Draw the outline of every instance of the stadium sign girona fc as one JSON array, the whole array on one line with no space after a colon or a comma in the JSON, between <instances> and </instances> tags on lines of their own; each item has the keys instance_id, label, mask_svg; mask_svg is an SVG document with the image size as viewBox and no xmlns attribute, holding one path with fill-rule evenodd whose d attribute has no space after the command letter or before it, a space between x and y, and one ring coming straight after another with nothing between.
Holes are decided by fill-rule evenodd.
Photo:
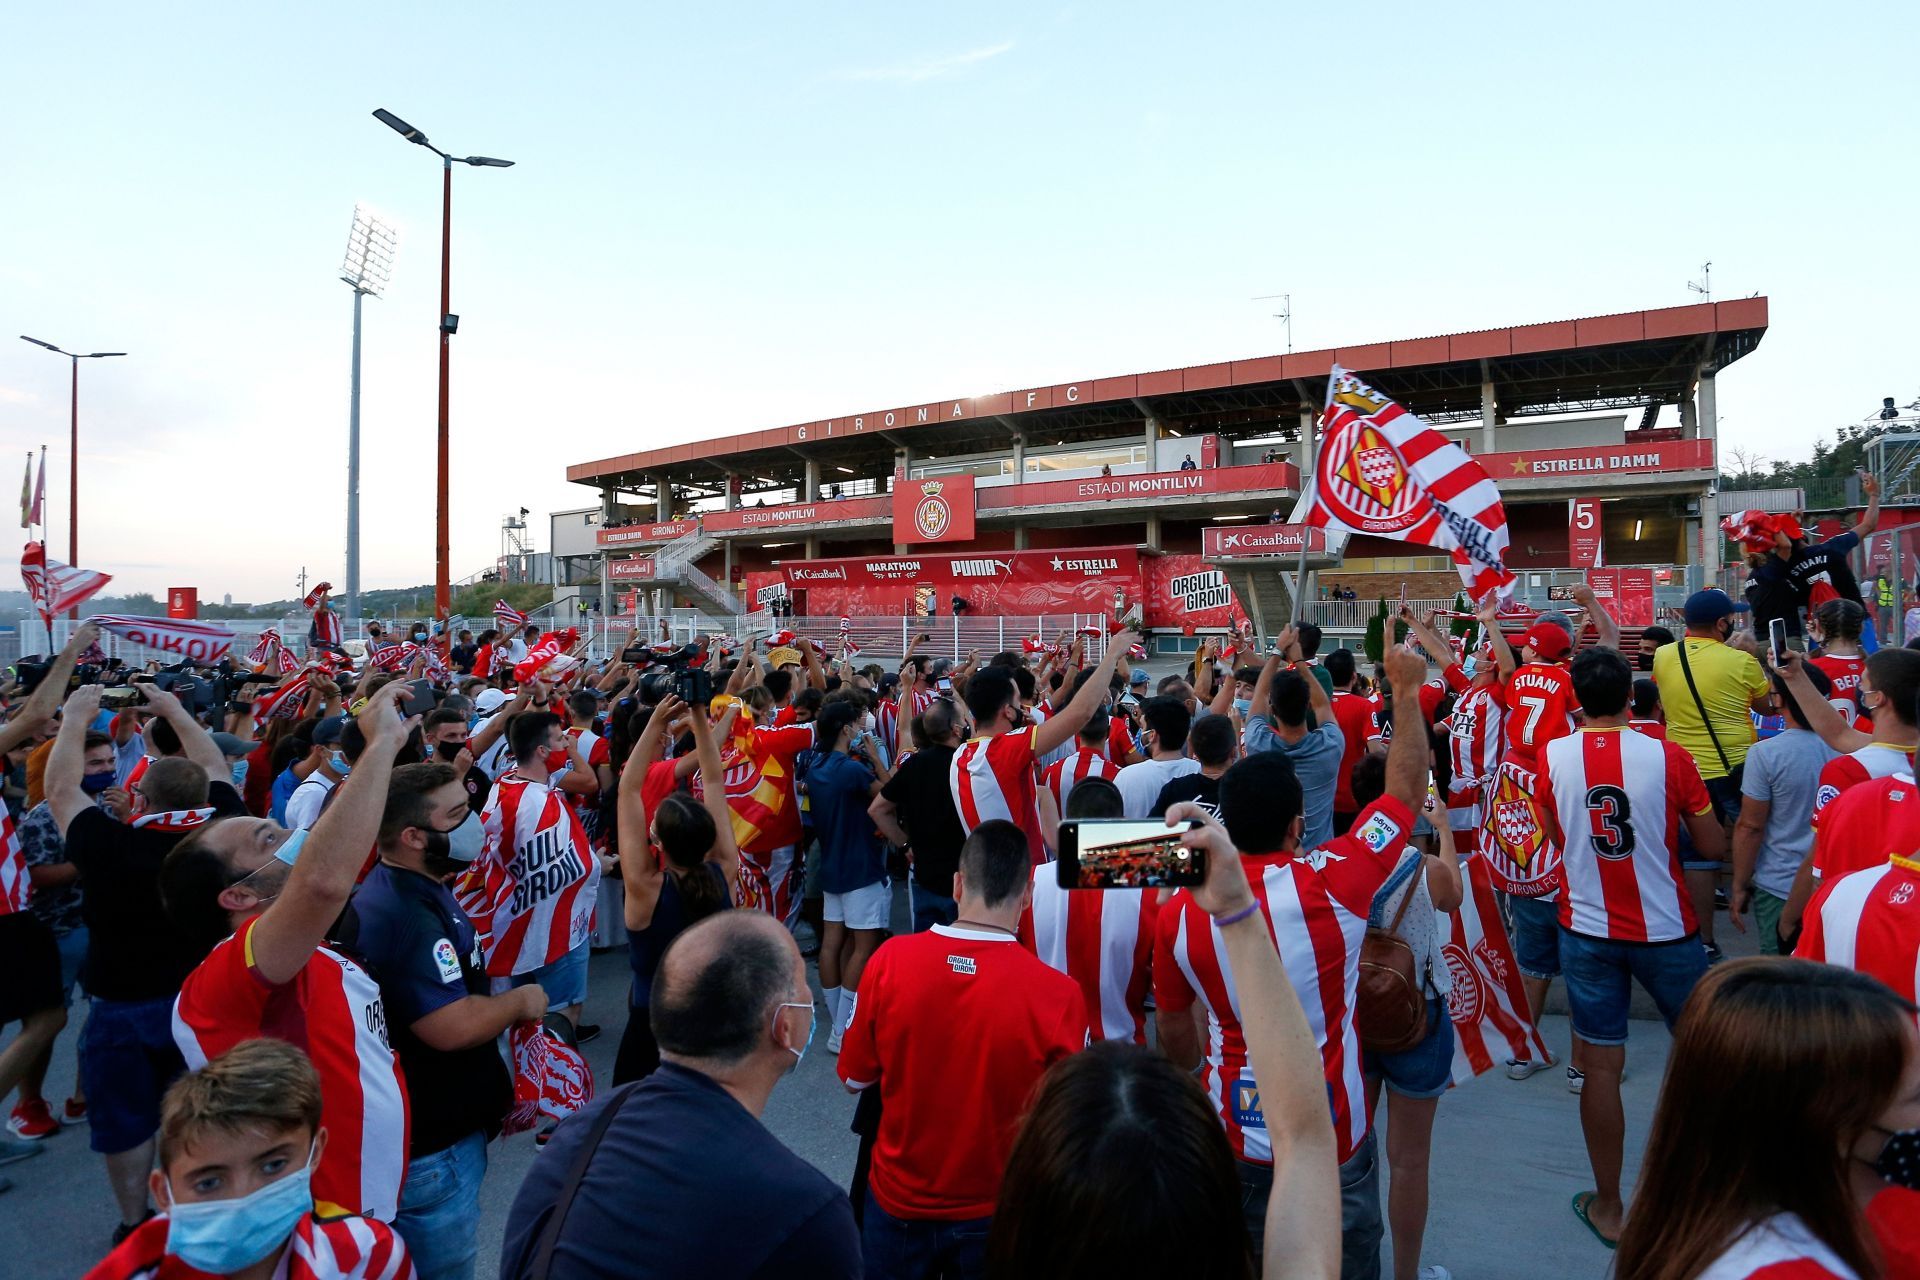
<instances>
[{"instance_id":1,"label":"stadium sign girona fc","mask_svg":"<svg viewBox=\"0 0 1920 1280\"><path fill-rule=\"evenodd\" d=\"M1336 518L1350 527L1385 536L1403 533L1421 520L1425 511L1398 450L1372 422L1357 416L1336 427L1323 443L1320 476L1321 498Z\"/></svg>"},{"instance_id":2,"label":"stadium sign girona fc","mask_svg":"<svg viewBox=\"0 0 1920 1280\"><path fill-rule=\"evenodd\" d=\"M895 541L902 544L920 544L973 539L975 529L974 476L960 474L896 483L894 490L893 524Z\"/></svg>"}]
</instances>

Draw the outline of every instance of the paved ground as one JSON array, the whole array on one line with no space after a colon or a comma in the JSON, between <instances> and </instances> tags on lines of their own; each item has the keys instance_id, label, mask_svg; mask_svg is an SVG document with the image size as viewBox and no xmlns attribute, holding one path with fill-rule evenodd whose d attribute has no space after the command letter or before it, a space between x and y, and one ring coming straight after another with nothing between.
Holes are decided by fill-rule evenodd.
<instances>
[{"instance_id":1,"label":"paved ground","mask_svg":"<svg viewBox=\"0 0 1920 1280\"><path fill-rule=\"evenodd\" d=\"M1566 1092L1563 1072L1555 1070L1516 1084L1496 1071L1452 1092L1440 1105L1432 1165L1432 1198L1425 1261L1446 1266L1458 1280L1535 1280L1538 1276L1603 1278L1612 1258L1571 1214L1568 1198L1590 1185L1575 1098ZM16 1185L0 1199L0 1274L47 1278L79 1276L105 1252L115 1219L100 1161L87 1150L85 1129L70 1129L46 1141L46 1154L0 1169ZM844 1186L851 1172L856 1141L847 1129L854 1104L835 1079L823 1029L801 1068L775 1091L764 1119L775 1134ZM1668 1048L1668 1036L1659 1022L1634 1022L1625 1090L1628 1184L1636 1173ZM522 1175L536 1155L530 1135L494 1144L480 1220L481 1277L494 1277L506 1213ZM588 1016L607 1028L587 1053L598 1076L608 1080L625 1013L626 965L624 952L607 952L593 957ZM71 1026L58 1043L48 1093L58 1099L73 1077L75 1037ZM1545 1035L1555 1054L1565 1055L1569 1035L1564 1017L1548 1016ZM896 927L904 925L904 893L896 904Z\"/></svg>"}]
</instances>

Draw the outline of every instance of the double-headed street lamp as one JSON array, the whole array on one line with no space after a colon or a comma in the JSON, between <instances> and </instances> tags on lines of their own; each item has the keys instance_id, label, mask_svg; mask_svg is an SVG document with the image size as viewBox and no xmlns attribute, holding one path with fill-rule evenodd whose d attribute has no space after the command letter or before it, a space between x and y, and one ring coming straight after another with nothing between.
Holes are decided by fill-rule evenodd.
<instances>
[{"instance_id":1,"label":"double-headed street lamp","mask_svg":"<svg viewBox=\"0 0 1920 1280\"><path fill-rule=\"evenodd\" d=\"M458 317L450 312L450 234L452 165L457 161L475 167L511 167L512 161L483 156L455 157L431 145L426 135L385 109L376 109L372 114L408 141L424 147L441 158L443 166L443 202L437 443L435 618L445 620L450 611L449 518L449 415L450 339L457 330Z\"/></svg>"},{"instance_id":2,"label":"double-headed street lamp","mask_svg":"<svg viewBox=\"0 0 1920 1280\"><path fill-rule=\"evenodd\" d=\"M23 340L70 359L72 372L71 392L70 445L70 538L68 551L70 564L78 565L77 537L78 515L78 360L86 359L124 357L126 352L97 352L87 353L69 352L49 342L25 335L19 335ZM77 618L77 609L68 616Z\"/></svg>"}]
</instances>

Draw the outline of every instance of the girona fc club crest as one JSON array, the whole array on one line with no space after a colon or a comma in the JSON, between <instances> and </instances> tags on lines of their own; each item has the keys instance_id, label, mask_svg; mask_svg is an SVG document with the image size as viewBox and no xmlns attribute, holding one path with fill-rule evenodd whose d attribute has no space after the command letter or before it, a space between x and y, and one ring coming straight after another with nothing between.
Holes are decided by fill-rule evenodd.
<instances>
[{"instance_id":1,"label":"girona fc club crest","mask_svg":"<svg viewBox=\"0 0 1920 1280\"><path fill-rule=\"evenodd\" d=\"M943 484L938 481L928 481L921 486L922 496L914 509L913 523L916 530L925 540L936 541L944 536L952 524L952 510L947 500L942 496Z\"/></svg>"},{"instance_id":2,"label":"girona fc club crest","mask_svg":"<svg viewBox=\"0 0 1920 1280\"><path fill-rule=\"evenodd\" d=\"M1424 516L1419 490L1408 474L1400 453L1372 421L1355 417L1335 427L1323 442L1319 489L1321 497L1336 518L1348 526L1391 537L1412 527Z\"/></svg>"},{"instance_id":3,"label":"girona fc club crest","mask_svg":"<svg viewBox=\"0 0 1920 1280\"><path fill-rule=\"evenodd\" d=\"M1551 888L1560 864L1559 850L1548 840L1534 795L1536 777L1509 760L1501 764L1488 804L1483 852L1496 883L1504 892L1537 897Z\"/></svg>"},{"instance_id":4,"label":"girona fc club crest","mask_svg":"<svg viewBox=\"0 0 1920 1280\"><path fill-rule=\"evenodd\" d=\"M1456 942L1449 942L1442 948L1442 955L1451 979L1451 989L1447 997L1450 1021L1457 1025L1478 1023L1486 1006L1486 996L1482 979L1464 949Z\"/></svg>"}]
</instances>

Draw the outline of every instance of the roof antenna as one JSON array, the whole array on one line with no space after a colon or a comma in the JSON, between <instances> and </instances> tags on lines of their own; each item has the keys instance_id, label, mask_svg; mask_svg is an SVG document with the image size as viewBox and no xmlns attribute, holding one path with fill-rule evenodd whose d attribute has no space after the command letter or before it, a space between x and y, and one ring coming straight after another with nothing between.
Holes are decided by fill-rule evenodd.
<instances>
[{"instance_id":1,"label":"roof antenna","mask_svg":"<svg viewBox=\"0 0 1920 1280\"><path fill-rule=\"evenodd\" d=\"M1709 261L1702 265L1702 278L1698 281L1689 281L1687 287L1691 291L1702 295L1704 301L1711 303L1712 299L1710 278L1711 262Z\"/></svg>"},{"instance_id":2,"label":"roof antenna","mask_svg":"<svg viewBox=\"0 0 1920 1280\"><path fill-rule=\"evenodd\" d=\"M1273 317L1284 325L1286 337L1286 353L1290 355L1293 351L1291 324L1290 293L1257 296L1252 299L1257 301L1279 299L1282 303L1282 308L1279 312L1273 313Z\"/></svg>"}]
</instances>

